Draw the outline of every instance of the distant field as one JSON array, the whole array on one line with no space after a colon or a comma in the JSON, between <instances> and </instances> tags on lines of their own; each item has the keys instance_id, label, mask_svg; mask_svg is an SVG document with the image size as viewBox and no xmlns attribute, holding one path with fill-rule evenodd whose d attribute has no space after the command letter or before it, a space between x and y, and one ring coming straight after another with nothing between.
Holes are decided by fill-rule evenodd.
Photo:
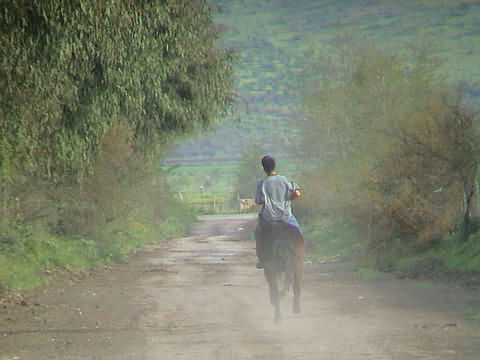
<instances>
[{"instance_id":1,"label":"distant field","mask_svg":"<svg viewBox=\"0 0 480 360\"><path fill-rule=\"evenodd\" d=\"M227 212L236 206L235 200L237 197L235 190L238 176L240 161L213 161L209 162L206 160L194 162L190 159L183 163L177 163L175 168L167 174L167 181L170 191L176 193L176 197L181 196L185 201L198 204L203 204L207 203L207 207L211 207L214 201L224 208L217 208L218 211L223 210ZM280 163L278 169L283 174L295 180L295 164L286 162ZM255 189L252 189L252 199L254 196Z\"/></svg>"},{"instance_id":2,"label":"distant field","mask_svg":"<svg viewBox=\"0 0 480 360\"><path fill-rule=\"evenodd\" d=\"M179 164L179 166L169 173L168 178L169 187L175 192L192 193L214 193L220 196L226 196L232 193L238 169L238 161L230 162L209 162L187 163Z\"/></svg>"}]
</instances>

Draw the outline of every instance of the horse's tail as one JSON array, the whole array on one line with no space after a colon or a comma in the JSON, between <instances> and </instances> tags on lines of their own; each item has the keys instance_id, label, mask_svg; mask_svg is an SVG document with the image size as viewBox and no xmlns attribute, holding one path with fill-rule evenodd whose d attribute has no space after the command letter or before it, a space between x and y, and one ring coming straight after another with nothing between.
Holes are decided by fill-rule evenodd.
<instances>
[{"instance_id":1,"label":"horse's tail","mask_svg":"<svg viewBox=\"0 0 480 360\"><path fill-rule=\"evenodd\" d=\"M289 232L283 225L274 237L272 246L273 258L275 264L275 268L278 275L283 274L283 286L280 292L283 295L287 293L291 287L293 283L295 275L295 248Z\"/></svg>"}]
</instances>

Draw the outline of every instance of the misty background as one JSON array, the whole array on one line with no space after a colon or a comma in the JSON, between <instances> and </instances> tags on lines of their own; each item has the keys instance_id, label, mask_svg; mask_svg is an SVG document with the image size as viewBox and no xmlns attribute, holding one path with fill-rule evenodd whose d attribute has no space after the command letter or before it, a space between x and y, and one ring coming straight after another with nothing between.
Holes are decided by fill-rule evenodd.
<instances>
[{"instance_id":1,"label":"misty background","mask_svg":"<svg viewBox=\"0 0 480 360\"><path fill-rule=\"evenodd\" d=\"M480 99L480 75L476 65L479 61L480 5L477 1L250 1L212 1L217 8L214 19L225 35L219 44L239 51L235 66L234 84L237 95L237 112L214 127L214 131L180 142L167 157L167 163L185 164L172 172L172 188L182 192L210 193L210 199L252 198L256 181L263 176L258 159L267 152L277 158L280 172L294 179L304 189L306 196L296 204L296 211L319 254L332 256L354 252L360 257L373 258L378 267L389 270L405 255L404 267L411 268L411 262L427 263L438 254L426 254L424 250L438 247L451 234L461 237L463 244L477 228L478 207L477 194L478 124L476 116ZM475 268L479 260L458 259L453 255L446 262L453 266ZM421 260L412 260L408 257L419 253ZM195 163L211 165L195 168Z\"/></svg>"}]
</instances>

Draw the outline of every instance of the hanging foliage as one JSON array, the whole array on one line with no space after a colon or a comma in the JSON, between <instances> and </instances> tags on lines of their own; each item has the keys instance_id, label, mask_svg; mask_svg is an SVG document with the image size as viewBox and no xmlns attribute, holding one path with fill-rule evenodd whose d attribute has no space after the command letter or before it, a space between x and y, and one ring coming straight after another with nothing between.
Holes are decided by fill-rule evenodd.
<instances>
[{"instance_id":1,"label":"hanging foliage","mask_svg":"<svg viewBox=\"0 0 480 360\"><path fill-rule=\"evenodd\" d=\"M0 171L5 179L15 169L56 180L65 176L78 176L85 173L98 153L104 136L114 121L123 123L131 129L133 142L137 150L149 152L175 135L191 132L198 128L207 128L220 116L229 110L232 103L232 51L214 46L219 35L212 21L209 4L203 0L158 0L154 1L102 0L15 0L1 3L0 12Z\"/></svg>"}]
</instances>

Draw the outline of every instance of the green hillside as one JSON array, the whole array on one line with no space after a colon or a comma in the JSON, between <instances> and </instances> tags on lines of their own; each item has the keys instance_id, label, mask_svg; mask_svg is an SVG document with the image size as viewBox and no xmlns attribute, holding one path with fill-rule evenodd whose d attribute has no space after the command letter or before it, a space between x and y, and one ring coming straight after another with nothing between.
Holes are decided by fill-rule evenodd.
<instances>
[{"instance_id":1,"label":"green hillside","mask_svg":"<svg viewBox=\"0 0 480 360\"><path fill-rule=\"evenodd\" d=\"M263 139L268 150L278 154L288 153L295 144L295 123L303 117L297 101L295 87L298 81L298 75L309 61L309 52L312 47L328 56L338 46L340 37L351 37L356 41L366 42L396 54L404 54L414 47L426 44L443 63L441 70L444 77L455 86L460 86L469 101L478 102L480 98L480 69L477 65L480 61L480 2L472 0L459 1L443 0L406 0L402 1L386 0L300 0L296 1L278 0L216 0L211 2L219 8L215 18L217 23L226 30L222 46L238 49L240 56L235 66L236 72L235 82L239 100L238 110L234 117L222 121L212 133L188 140L176 148L171 158L198 158L237 157L248 145L252 138Z\"/></svg>"}]
</instances>

